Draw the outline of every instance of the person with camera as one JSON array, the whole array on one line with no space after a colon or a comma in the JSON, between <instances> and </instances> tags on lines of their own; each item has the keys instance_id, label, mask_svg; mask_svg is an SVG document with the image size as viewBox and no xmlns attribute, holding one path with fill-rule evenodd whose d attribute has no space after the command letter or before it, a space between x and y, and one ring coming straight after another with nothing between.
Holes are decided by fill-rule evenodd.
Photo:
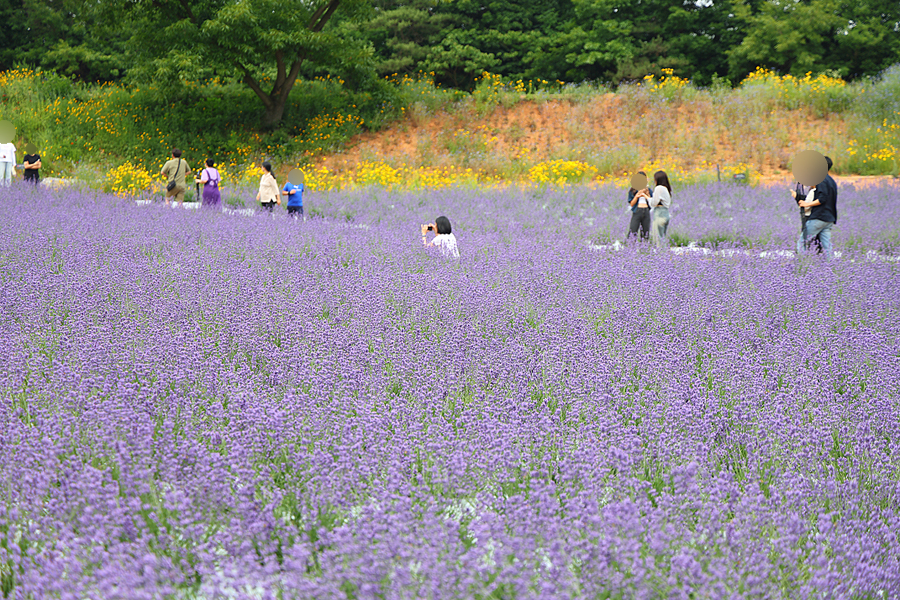
<instances>
[{"instance_id":1,"label":"person with camera","mask_svg":"<svg viewBox=\"0 0 900 600\"><path fill-rule=\"evenodd\" d=\"M836 206L838 193L836 183L829 173L833 165L831 158L825 156L827 170L824 180L816 185L812 194L807 194L806 199L797 203L803 209L809 208L810 212L806 219L804 226L796 245L797 255L802 254L808 247L813 239L818 237L827 260L832 260L833 254L831 235L832 228L837 222L837 210Z\"/></svg>"},{"instance_id":2,"label":"person with camera","mask_svg":"<svg viewBox=\"0 0 900 600\"><path fill-rule=\"evenodd\" d=\"M652 194L647 186L647 180L646 173L642 171L638 171L637 176L632 178L632 186L628 192L628 202L631 208L631 219L629 227L629 237L635 235L640 230L641 239L645 240L649 238L650 232L651 221L649 200ZM641 189L635 189L635 184Z\"/></svg>"},{"instance_id":3,"label":"person with camera","mask_svg":"<svg viewBox=\"0 0 900 600\"><path fill-rule=\"evenodd\" d=\"M805 201L810 197L814 198L816 187L808 187L796 181L796 187L790 192L797 203L799 208L801 224L801 235L804 234L806 223L812 211L811 207L800 207L800 203ZM820 237L818 235L810 241L808 245L815 246L817 254L822 254L822 249Z\"/></svg>"},{"instance_id":4,"label":"person with camera","mask_svg":"<svg viewBox=\"0 0 900 600\"><path fill-rule=\"evenodd\" d=\"M166 162L159 174L167 179L165 202L168 206L171 199L177 201L180 208L183 204L184 197L186 190L186 175L192 172L186 161L181 158L182 152L179 148L172 149L172 159Z\"/></svg>"},{"instance_id":5,"label":"person with camera","mask_svg":"<svg viewBox=\"0 0 900 600\"><path fill-rule=\"evenodd\" d=\"M214 159L210 158L205 161L206 166L201 172L201 177L195 181L198 185L203 185L202 198L202 208L207 208L218 209L221 203L221 195L219 186L220 182L220 174L216 168Z\"/></svg>"},{"instance_id":6,"label":"person with camera","mask_svg":"<svg viewBox=\"0 0 900 600\"><path fill-rule=\"evenodd\" d=\"M421 225L422 242L425 247L437 247L440 251L442 256L446 258L460 259L456 236L452 232L452 228L449 219L444 216L439 216L434 223ZM436 232L435 236L431 241L427 241L427 236L428 232Z\"/></svg>"}]
</instances>

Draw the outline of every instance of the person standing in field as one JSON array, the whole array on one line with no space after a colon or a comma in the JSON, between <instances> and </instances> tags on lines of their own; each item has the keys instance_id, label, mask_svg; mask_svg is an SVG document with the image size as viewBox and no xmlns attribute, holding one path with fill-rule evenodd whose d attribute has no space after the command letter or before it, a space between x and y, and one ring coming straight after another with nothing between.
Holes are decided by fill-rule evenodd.
<instances>
[{"instance_id":1,"label":"person standing in field","mask_svg":"<svg viewBox=\"0 0 900 600\"><path fill-rule=\"evenodd\" d=\"M41 167L41 158L37 151L37 147L32 143L28 143L25 148L26 154L23 158L24 181L37 185L40 180L39 171Z\"/></svg>"},{"instance_id":2,"label":"person standing in field","mask_svg":"<svg viewBox=\"0 0 900 600\"><path fill-rule=\"evenodd\" d=\"M287 196L287 209L288 215L294 218L302 218L304 214L302 200L302 194L304 190L304 187L302 183L296 185L288 181L280 193Z\"/></svg>"},{"instance_id":3,"label":"person standing in field","mask_svg":"<svg viewBox=\"0 0 900 600\"><path fill-rule=\"evenodd\" d=\"M219 187L220 181L220 176L218 171L215 167L215 162L212 158L206 159L206 167L202 170L200 179L197 181L203 185L202 198L202 208L219 208L221 201L221 196Z\"/></svg>"},{"instance_id":4,"label":"person standing in field","mask_svg":"<svg viewBox=\"0 0 900 600\"><path fill-rule=\"evenodd\" d=\"M825 156L828 171L824 180L815 186L814 198L810 199L808 194L806 199L798 203L801 208L811 208L810 213L806 220L803 230L797 242L796 250L798 255L803 253L814 238L818 237L827 261L834 257L831 237L832 227L837 223L837 200L838 192L836 183L829 173L834 163L829 157Z\"/></svg>"},{"instance_id":5,"label":"person standing in field","mask_svg":"<svg viewBox=\"0 0 900 600\"><path fill-rule=\"evenodd\" d=\"M800 214L801 226L801 235L803 235L807 221L812 209L808 207L799 207L800 202L805 201L810 196L814 197L816 187L808 187L796 181L796 186L791 192L792 196L798 204ZM822 254L822 249L821 242L819 236L816 236L810 243L816 246L817 253Z\"/></svg>"},{"instance_id":6,"label":"person standing in field","mask_svg":"<svg viewBox=\"0 0 900 600\"><path fill-rule=\"evenodd\" d=\"M629 237L637 234L639 227L641 232L641 238L645 240L649 237L651 224L649 200L651 195L649 188L646 187L647 180L645 171L638 171L638 177L632 178L632 186L629 190L628 195L628 202L631 208L631 219L629 227ZM636 183L640 189L633 187Z\"/></svg>"},{"instance_id":7,"label":"person standing in field","mask_svg":"<svg viewBox=\"0 0 900 600\"><path fill-rule=\"evenodd\" d=\"M166 162L159 174L167 179L166 195L165 200L167 206L170 200L177 201L180 208L183 204L184 197L186 190L186 175L192 171L186 161L181 158L183 152L176 147L172 152L172 159Z\"/></svg>"},{"instance_id":8,"label":"person standing in field","mask_svg":"<svg viewBox=\"0 0 900 600\"><path fill-rule=\"evenodd\" d=\"M16 148L14 143L10 142L0 144L0 182L6 186L10 185L14 174L16 162Z\"/></svg>"},{"instance_id":9,"label":"person standing in field","mask_svg":"<svg viewBox=\"0 0 900 600\"><path fill-rule=\"evenodd\" d=\"M667 243L667 229L670 219L671 194L672 190L667 174L661 170L654 173L654 189L649 204L652 209L652 220L651 235L658 246L661 243Z\"/></svg>"},{"instance_id":10,"label":"person standing in field","mask_svg":"<svg viewBox=\"0 0 900 600\"><path fill-rule=\"evenodd\" d=\"M262 208L270 213L274 213L274 207L276 203L280 205L280 190L272 170L272 165L267 161L262 164L263 173L260 180L259 189L256 198L260 203Z\"/></svg>"}]
</instances>

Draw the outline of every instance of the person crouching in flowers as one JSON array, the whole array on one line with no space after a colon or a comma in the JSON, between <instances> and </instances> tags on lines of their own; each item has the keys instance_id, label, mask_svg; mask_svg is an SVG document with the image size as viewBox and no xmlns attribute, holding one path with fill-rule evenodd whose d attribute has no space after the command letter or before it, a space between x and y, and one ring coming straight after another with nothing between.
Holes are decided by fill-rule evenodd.
<instances>
[{"instance_id":1,"label":"person crouching in flowers","mask_svg":"<svg viewBox=\"0 0 900 600\"><path fill-rule=\"evenodd\" d=\"M280 190L276 180L272 171L272 165L268 162L262 163L263 173L260 181L259 188L256 198L261 204L261 207L271 213L274 213L274 207L276 203L280 205Z\"/></svg>"},{"instance_id":2,"label":"person crouching in flowers","mask_svg":"<svg viewBox=\"0 0 900 600\"><path fill-rule=\"evenodd\" d=\"M444 216L439 216L434 223L424 224L421 227L423 245L426 247L438 247L442 256L446 258L460 258L460 254L458 249L457 240L452 232L452 228L448 218ZM429 242L427 240L427 234L429 231L436 232L437 235Z\"/></svg>"}]
</instances>

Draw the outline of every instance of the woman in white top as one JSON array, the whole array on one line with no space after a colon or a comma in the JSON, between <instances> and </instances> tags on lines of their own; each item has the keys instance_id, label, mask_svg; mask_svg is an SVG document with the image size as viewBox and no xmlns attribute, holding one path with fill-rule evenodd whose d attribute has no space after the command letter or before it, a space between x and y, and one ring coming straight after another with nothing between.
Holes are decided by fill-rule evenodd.
<instances>
[{"instance_id":1,"label":"woman in white top","mask_svg":"<svg viewBox=\"0 0 900 600\"><path fill-rule=\"evenodd\" d=\"M422 238L423 244L427 247L435 247L439 248L443 257L450 258L459 259L460 256L456 238L452 232L452 228L449 219L444 216L439 216L434 223L428 224L422 226ZM428 231L436 231L437 235L429 243L426 236Z\"/></svg>"},{"instance_id":2,"label":"woman in white top","mask_svg":"<svg viewBox=\"0 0 900 600\"><path fill-rule=\"evenodd\" d=\"M663 171L657 171L654 175L654 187L652 196L650 199L650 206L653 210L652 219L651 235L657 244L666 241L667 228L670 220L669 208L671 204L671 193L672 189L667 174Z\"/></svg>"},{"instance_id":3,"label":"woman in white top","mask_svg":"<svg viewBox=\"0 0 900 600\"><path fill-rule=\"evenodd\" d=\"M280 190L276 180L272 171L272 165L268 162L262 163L263 173L260 181L259 188L256 198L264 209L273 214L275 203L280 204Z\"/></svg>"}]
</instances>

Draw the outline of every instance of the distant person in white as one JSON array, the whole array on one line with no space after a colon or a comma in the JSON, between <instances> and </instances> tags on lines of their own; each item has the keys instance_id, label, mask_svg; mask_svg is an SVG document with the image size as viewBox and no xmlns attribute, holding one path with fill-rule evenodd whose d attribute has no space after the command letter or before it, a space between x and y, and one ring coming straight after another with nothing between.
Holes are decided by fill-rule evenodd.
<instances>
[{"instance_id":1,"label":"distant person in white","mask_svg":"<svg viewBox=\"0 0 900 600\"><path fill-rule=\"evenodd\" d=\"M449 258L459 259L460 256L456 238L452 232L452 228L449 219L444 216L439 216L434 223L421 225L423 246L428 247L436 247L440 250L442 257ZM427 234L430 230L437 234L429 243L427 240Z\"/></svg>"},{"instance_id":2,"label":"distant person in white","mask_svg":"<svg viewBox=\"0 0 900 600\"><path fill-rule=\"evenodd\" d=\"M671 193L672 189L667 174L663 171L657 171L654 175L654 189L649 203L652 210L651 225L651 237L655 244L667 243L667 229L670 219Z\"/></svg>"},{"instance_id":3,"label":"distant person in white","mask_svg":"<svg viewBox=\"0 0 900 600\"><path fill-rule=\"evenodd\" d=\"M0 181L4 186L9 186L15 171L16 159L16 148L14 143L10 143L0 144Z\"/></svg>"}]
</instances>

